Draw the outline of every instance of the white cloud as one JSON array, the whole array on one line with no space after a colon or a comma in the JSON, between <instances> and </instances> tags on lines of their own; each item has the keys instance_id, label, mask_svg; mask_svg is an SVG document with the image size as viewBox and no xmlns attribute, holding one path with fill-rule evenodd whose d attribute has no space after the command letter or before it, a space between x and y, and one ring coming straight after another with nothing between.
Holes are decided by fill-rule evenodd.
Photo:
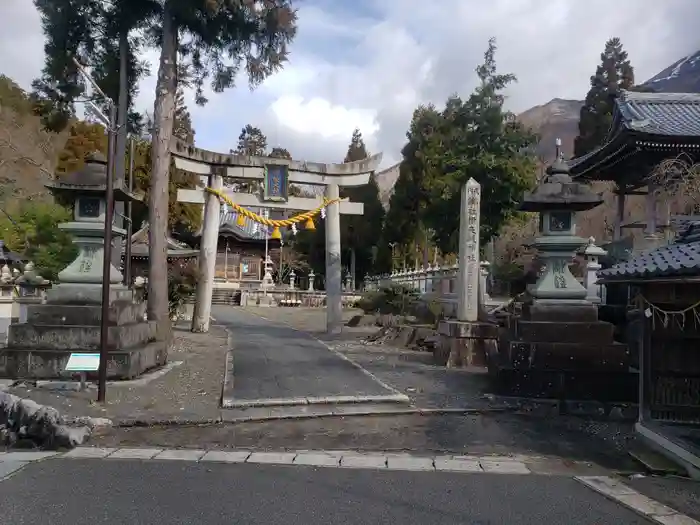
<instances>
[{"instance_id":1,"label":"white cloud","mask_svg":"<svg viewBox=\"0 0 700 525\"><path fill-rule=\"evenodd\" d=\"M636 69L637 81L644 81L674 61L700 48L696 26L700 16L699 0L619 0L613 4L603 0L442 0L430 3L423 0L359 0L349 3L318 0L299 2L299 33L286 68L252 92L244 84L223 94L211 95L208 106L191 108L200 147L226 151L235 145L240 130L247 122L262 128L270 144L288 148L296 158L323 161L341 161L353 128L359 125L372 151L384 150L385 165L397 160L413 110L420 103L442 104L451 92L467 96L476 84L474 69L481 61L490 36L498 38L497 62L501 72L514 72L520 81L509 90L509 107L518 112L555 97L583 99L606 39L619 35ZM39 72L43 58L40 22L29 0L1 0L0 5L0 70L26 86ZM152 112L153 77L142 83L138 106ZM149 53L155 75L158 53Z\"/></svg>"},{"instance_id":2,"label":"white cloud","mask_svg":"<svg viewBox=\"0 0 700 525\"><path fill-rule=\"evenodd\" d=\"M278 121L291 130L297 133L313 136L317 136L323 139L341 138L346 139L356 127L364 131L364 135L373 135L379 128L376 122L372 111L348 108L341 105L333 105L325 99L317 97L307 100L300 96L280 96L272 105L271 109Z\"/></svg>"}]
</instances>

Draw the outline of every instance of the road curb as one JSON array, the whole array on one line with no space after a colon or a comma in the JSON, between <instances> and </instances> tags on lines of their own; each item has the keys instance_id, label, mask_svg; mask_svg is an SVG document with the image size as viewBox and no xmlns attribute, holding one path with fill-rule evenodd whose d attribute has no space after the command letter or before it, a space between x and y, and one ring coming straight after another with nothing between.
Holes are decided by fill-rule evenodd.
<instances>
[{"instance_id":1,"label":"road curb","mask_svg":"<svg viewBox=\"0 0 700 525\"><path fill-rule=\"evenodd\" d=\"M285 407L311 405L351 405L367 403L410 403L410 398L404 394L392 394L390 395L377 395L373 396L369 395L353 396L308 396L293 398L270 398L248 399L224 399L222 407L226 409L236 409L272 407Z\"/></svg>"},{"instance_id":2,"label":"road curb","mask_svg":"<svg viewBox=\"0 0 700 525\"><path fill-rule=\"evenodd\" d=\"M662 525L700 525L700 522L642 494L616 479L609 476L575 476L574 479L591 490L631 510L646 519Z\"/></svg>"},{"instance_id":3,"label":"road curb","mask_svg":"<svg viewBox=\"0 0 700 525\"><path fill-rule=\"evenodd\" d=\"M228 401L233 398L234 378L234 366L233 343L233 333L224 324L219 326L223 326L227 333L227 344L228 348L225 359L225 368L220 399L219 402L219 406L225 408Z\"/></svg>"},{"instance_id":4,"label":"road curb","mask_svg":"<svg viewBox=\"0 0 700 525\"><path fill-rule=\"evenodd\" d=\"M485 456L480 455L418 454L403 452L340 450L280 450L276 451L248 449L217 450L195 449L108 447L80 447L65 453L54 453L10 452L0 455L0 464L12 464L12 472L28 463L47 460L71 461L75 460L106 461L134 460L143 461L179 461L197 463L259 464L310 467L343 468L390 471L445 472L472 474L527 475L534 474L527 466L527 458L507 455Z\"/></svg>"},{"instance_id":5,"label":"road curb","mask_svg":"<svg viewBox=\"0 0 700 525\"><path fill-rule=\"evenodd\" d=\"M291 420L304 420L330 418L414 415L425 416L454 415L478 415L508 413L515 412L510 408L497 407L489 408L422 408L410 407L387 410L379 410L371 406L351 412L332 411L298 414L280 414L260 416L250 416L227 414L228 409L222 410L222 414L218 418L186 419L171 418L147 420L143 419L132 419L114 420L113 428L179 427L210 426L228 424L248 423L257 422ZM280 406L276 407L259 407L262 408L288 408Z\"/></svg>"}]
</instances>

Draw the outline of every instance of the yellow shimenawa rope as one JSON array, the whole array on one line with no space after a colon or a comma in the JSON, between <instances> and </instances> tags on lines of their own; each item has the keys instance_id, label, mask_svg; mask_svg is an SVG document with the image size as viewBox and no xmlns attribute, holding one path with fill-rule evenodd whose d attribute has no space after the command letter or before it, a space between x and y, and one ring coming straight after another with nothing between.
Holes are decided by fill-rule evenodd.
<instances>
[{"instance_id":1,"label":"yellow shimenawa rope","mask_svg":"<svg viewBox=\"0 0 700 525\"><path fill-rule=\"evenodd\" d=\"M226 195L221 191L209 187L205 187L205 191L215 195L225 202L240 214L250 219L263 225L275 227L289 227L296 223L307 221L319 213L324 208L332 204L339 203L341 199L328 199L324 197L322 205L313 210L297 215L287 219L277 220L266 218L251 211L235 203Z\"/></svg>"}]
</instances>

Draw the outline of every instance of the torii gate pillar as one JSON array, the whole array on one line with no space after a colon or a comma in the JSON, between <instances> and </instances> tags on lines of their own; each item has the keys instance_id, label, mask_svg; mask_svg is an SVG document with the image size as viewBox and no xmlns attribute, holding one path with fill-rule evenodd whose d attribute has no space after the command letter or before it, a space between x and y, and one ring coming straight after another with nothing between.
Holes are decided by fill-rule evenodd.
<instances>
[{"instance_id":1,"label":"torii gate pillar","mask_svg":"<svg viewBox=\"0 0 700 525\"><path fill-rule=\"evenodd\" d=\"M338 205L332 205L327 208L325 236L326 246L325 262L326 274L326 303L327 307L326 324L327 334L339 334L342 329L342 277L341 254L340 211ZM328 184L325 189L325 195L327 199L337 199L339 195L339 186L335 184Z\"/></svg>"},{"instance_id":2,"label":"torii gate pillar","mask_svg":"<svg viewBox=\"0 0 700 525\"><path fill-rule=\"evenodd\" d=\"M205 197L205 204L199 260L199 278L196 290L196 297L192 323L192 331L199 333L208 333L211 316L211 311L216 263L218 237L221 205L218 197L208 192ZM223 179L221 175L211 173L208 178L208 186L216 190L221 190L223 186Z\"/></svg>"}]
</instances>

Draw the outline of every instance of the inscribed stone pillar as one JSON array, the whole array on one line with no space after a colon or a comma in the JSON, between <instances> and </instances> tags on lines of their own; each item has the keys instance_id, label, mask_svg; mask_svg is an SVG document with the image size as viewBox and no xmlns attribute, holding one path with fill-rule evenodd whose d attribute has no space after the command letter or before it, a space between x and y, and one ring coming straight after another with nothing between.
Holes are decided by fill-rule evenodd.
<instances>
[{"instance_id":1,"label":"inscribed stone pillar","mask_svg":"<svg viewBox=\"0 0 700 525\"><path fill-rule=\"evenodd\" d=\"M342 321L342 279L340 225L340 207L338 203L334 203L326 208L326 222L325 226L326 240L326 275L327 333L332 334L341 333ZM339 198L339 185L330 183L326 188L326 198L330 200Z\"/></svg>"},{"instance_id":2,"label":"inscribed stone pillar","mask_svg":"<svg viewBox=\"0 0 700 525\"><path fill-rule=\"evenodd\" d=\"M480 275L479 246L480 208L481 187L472 177L462 188L460 214L458 286L458 301L457 320L462 321L469 321L474 322L478 320L478 311L479 307L478 294Z\"/></svg>"}]
</instances>

